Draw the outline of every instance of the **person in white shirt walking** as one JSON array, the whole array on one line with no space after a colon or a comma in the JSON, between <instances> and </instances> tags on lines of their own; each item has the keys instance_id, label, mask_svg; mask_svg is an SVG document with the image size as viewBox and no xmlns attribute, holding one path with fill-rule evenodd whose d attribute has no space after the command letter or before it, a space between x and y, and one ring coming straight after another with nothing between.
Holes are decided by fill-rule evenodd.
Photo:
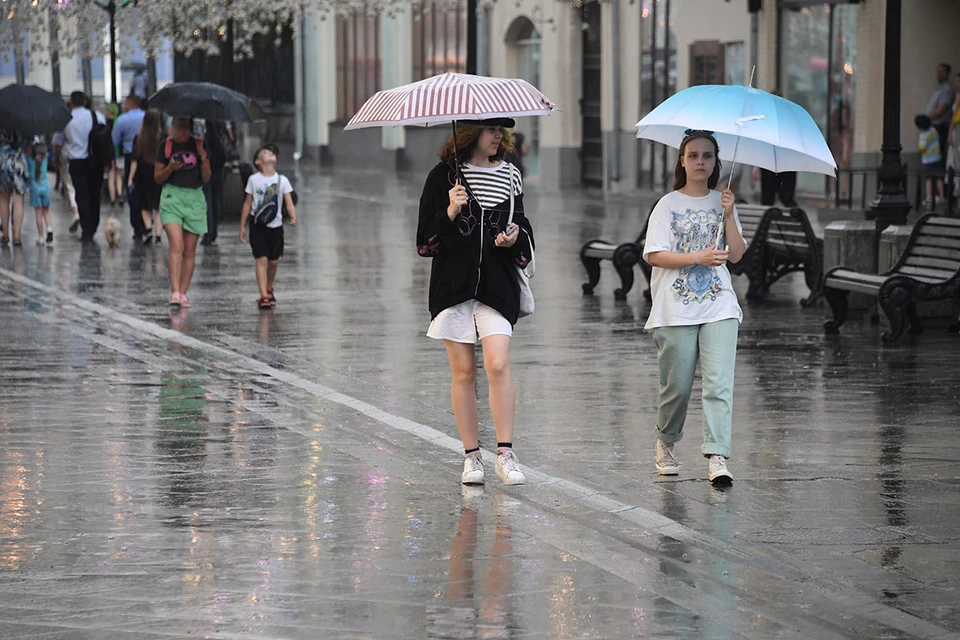
<instances>
[{"instance_id":1,"label":"person in white shirt walking","mask_svg":"<svg viewBox=\"0 0 960 640\"><path fill-rule=\"evenodd\" d=\"M73 117L64 129L64 146L63 151L69 159L69 171L75 191L81 230L81 240L88 242L92 241L100 221L100 207L104 168L89 151L89 138L95 119L102 124L106 124L105 118L86 107L87 100L83 92L77 91L71 94L69 102Z\"/></svg>"},{"instance_id":2,"label":"person in white shirt walking","mask_svg":"<svg viewBox=\"0 0 960 640\"><path fill-rule=\"evenodd\" d=\"M674 454L674 445L681 440L698 359L701 365L703 417L702 455L708 458L708 478L715 485L730 484L733 478L725 463L731 454L732 416L735 360L739 325L743 317L725 262L738 262L746 249L731 190L714 191L720 175L719 148L711 131L688 131L680 147L675 173L674 191L661 198L650 217L643 258L653 267L651 279L652 308L645 328L651 331L657 348L660 378L655 470L662 475L678 475L680 465Z\"/></svg>"}]
</instances>

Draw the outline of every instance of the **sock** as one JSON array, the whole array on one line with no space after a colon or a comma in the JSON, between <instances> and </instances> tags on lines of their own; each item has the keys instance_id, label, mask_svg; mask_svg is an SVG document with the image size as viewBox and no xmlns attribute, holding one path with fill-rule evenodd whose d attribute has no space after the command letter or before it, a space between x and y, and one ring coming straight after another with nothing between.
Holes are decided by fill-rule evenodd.
<instances>
[{"instance_id":1,"label":"sock","mask_svg":"<svg viewBox=\"0 0 960 640\"><path fill-rule=\"evenodd\" d=\"M512 451L512 442L497 442L498 450L498 455L502 455L504 453L508 451Z\"/></svg>"},{"instance_id":2,"label":"sock","mask_svg":"<svg viewBox=\"0 0 960 640\"><path fill-rule=\"evenodd\" d=\"M480 456L481 452L479 447L475 447L477 448L469 449L470 450L465 449L465 455L466 457L475 456Z\"/></svg>"}]
</instances>

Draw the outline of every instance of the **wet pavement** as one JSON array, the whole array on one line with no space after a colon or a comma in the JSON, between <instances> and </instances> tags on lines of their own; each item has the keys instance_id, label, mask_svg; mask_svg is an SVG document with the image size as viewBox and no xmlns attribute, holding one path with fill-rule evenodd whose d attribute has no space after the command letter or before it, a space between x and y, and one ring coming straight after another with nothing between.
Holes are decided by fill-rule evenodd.
<instances>
[{"instance_id":1,"label":"wet pavement","mask_svg":"<svg viewBox=\"0 0 960 640\"><path fill-rule=\"evenodd\" d=\"M699 455L699 404L695 399L678 453L685 467L680 478L659 479L652 463L657 376L652 338L641 329L648 311L638 283L626 304L614 301L612 270L606 267L595 297L580 295L579 247L591 237L634 238L651 202L604 202L598 194L537 195L531 186L528 206L538 237L537 314L518 325L511 354L518 391L516 447L530 484L506 489L493 477L484 489L459 486L460 447L450 407L445 350L426 336L428 263L413 250L419 185L378 175L300 176L299 228L288 229L274 312L259 312L250 249L236 241L236 222L223 225L219 247L200 248L189 310L169 310L164 249L123 245L82 247L64 233L70 221L58 199L54 214L58 242L51 248L33 246L35 227L25 224L24 247L0 251L0 638L50 639L189 637L238 638L960 638L960 341L937 326L885 349L870 322L847 322L839 338L822 336L823 309L801 309L802 278L775 285L766 304L745 306L736 376L733 489L719 492L706 482L706 463ZM494 448L493 426L481 402L481 441Z\"/></svg>"}]
</instances>

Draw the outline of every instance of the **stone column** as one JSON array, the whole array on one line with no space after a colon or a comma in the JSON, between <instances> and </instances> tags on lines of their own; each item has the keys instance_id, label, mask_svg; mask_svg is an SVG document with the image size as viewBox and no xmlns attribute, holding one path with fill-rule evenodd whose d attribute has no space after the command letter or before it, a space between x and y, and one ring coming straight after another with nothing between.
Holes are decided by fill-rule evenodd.
<instances>
[{"instance_id":1,"label":"stone column","mask_svg":"<svg viewBox=\"0 0 960 640\"><path fill-rule=\"evenodd\" d=\"M393 17L384 14L381 21L381 85L382 89L389 89L412 82L412 10L408 7L403 9ZM406 130L402 127L383 127L381 141L386 156L393 159L392 168L402 169L404 165L403 155L406 144Z\"/></svg>"},{"instance_id":2,"label":"stone column","mask_svg":"<svg viewBox=\"0 0 960 640\"><path fill-rule=\"evenodd\" d=\"M304 17L303 29L304 77L304 156L311 161L326 164L328 160L327 149L329 145L329 123L336 119L337 97L336 68L336 19L334 15L319 16L315 14L309 14Z\"/></svg>"}]
</instances>

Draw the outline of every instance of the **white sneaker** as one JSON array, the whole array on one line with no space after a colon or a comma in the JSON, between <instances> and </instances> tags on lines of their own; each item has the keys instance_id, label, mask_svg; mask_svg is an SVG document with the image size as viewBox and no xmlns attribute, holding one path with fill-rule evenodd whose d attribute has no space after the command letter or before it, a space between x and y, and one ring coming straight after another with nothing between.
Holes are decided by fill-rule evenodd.
<instances>
[{"instance_id":1,"label":"white sneaker","mask_svg":"<svg viewBox=\"0 0 960 640\"><path fill-rule=\"evenodd\" d=\"M525 483L525 477L520 468L519 460L516 455L511 449L497 456L495 468L496 475L502 480L505 485L520 485Z\"/></svg>"},{"instance_id":2,"label":"white sneaker","mask_svg":"<svg viewBox=\"0 0 960 640\"><path fill-rule=\"evenodd\" d=\"M733 482L733 477L727 467L725 457L718 455L714 455L710 457L708 465L709 477L710 482L715 485L722 484L729 484Z\"/></svg>"},{"instance_id":3,"label":"white sneaker","mask_svg":"<svg viewBox=\"0 0 960 640\"><path fill-rule=\"evenodd\" d=\"M484 464L481 455L472 455L465 457L461 479L462 483L468 485L484 485Z\"/></svg>"},{"instance_id":4,"label":"white sneaker","mask_svg":"<svg viewBox=\"0 0 960 640\"><path fill-rule=\"evenodd\" d=\"M656 445L656 461L655 463L658 474L663 475L678 475L680 470L680 463L675 459L673 451L674 445L665 443L657 438Z\"/></svg>"}]
</instances>

